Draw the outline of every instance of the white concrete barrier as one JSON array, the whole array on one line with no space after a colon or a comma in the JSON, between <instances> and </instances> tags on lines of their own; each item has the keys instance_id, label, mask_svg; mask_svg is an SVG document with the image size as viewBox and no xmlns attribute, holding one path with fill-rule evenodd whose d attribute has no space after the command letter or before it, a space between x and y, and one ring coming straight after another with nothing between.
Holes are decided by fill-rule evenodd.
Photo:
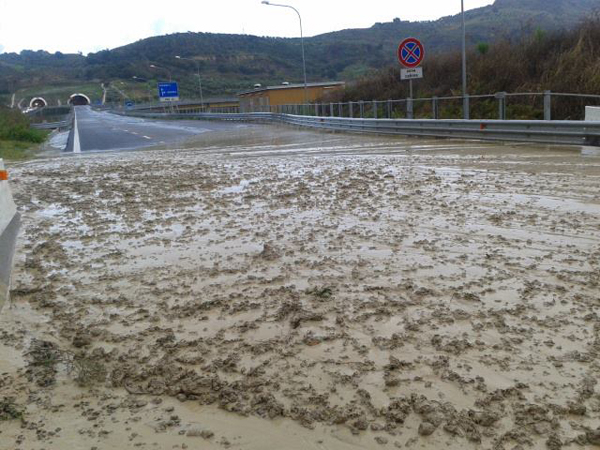
<instances>
[{"instance_id":1,"label":"white concrete barrier","mask_svg":"<svg viewBox=\"0 0 600 450\"><path fill-rule=\"evenodd\" d=\"M10 280L12 271L13 259L20 222L20 216L17 210L13 199L8 180L8 173L5 169L2 159L0 159L0 311L9 295Z\"/></svg>"},{"instance_id":2,"label":"white concrete barrier","mask_svg":"<svg viewBox=\"0 0 600 450\"><path fill-rule=\"evenodd\" d=\"M4 232L16 213L16 207L14 203L8 181L3 179L7 177L7 173L5 170L3 159L0 159L0 235Z\"/></svg>"},{"instance_id":3,"label":"white concrete barrier","mask_svg":"<svg viewBox=\"0 0 600 450\"><path fill-rule=\"evenodd\" d=\"M586 106L585 115L585 120L588 121L600 121L600 107L596 107Z\"/></svg>"}]
</instances>

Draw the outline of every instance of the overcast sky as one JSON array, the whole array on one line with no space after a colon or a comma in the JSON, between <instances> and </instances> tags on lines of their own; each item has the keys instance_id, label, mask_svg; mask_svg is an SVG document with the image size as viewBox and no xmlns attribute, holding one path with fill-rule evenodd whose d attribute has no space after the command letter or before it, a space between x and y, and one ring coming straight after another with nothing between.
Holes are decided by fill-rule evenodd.
<instances>
[{"instance_id":1,"label":"overcast sky","mask_svg":"<svg viewBox=\"0 0 600 450\"><path fill-rule=\"evenodd\" d=\"M74 53L80 51L85 54L107 48L111 49L147 37L177 32L214 32L266 36L295 37L299 36L298 18L291 9L262 5L260 0L95 0L0 0L0 52L19 52L24 49L36 50L41 49L53 52ZM404 20L432 20L460 12L460 0L271 0L276 3L286 3L295 7L301 12L305 37L348 28L366 28L377 22L388 22L398 17ZM465 10L492 4L494 0L465 0Z\"/></svg>"}]
</instances>

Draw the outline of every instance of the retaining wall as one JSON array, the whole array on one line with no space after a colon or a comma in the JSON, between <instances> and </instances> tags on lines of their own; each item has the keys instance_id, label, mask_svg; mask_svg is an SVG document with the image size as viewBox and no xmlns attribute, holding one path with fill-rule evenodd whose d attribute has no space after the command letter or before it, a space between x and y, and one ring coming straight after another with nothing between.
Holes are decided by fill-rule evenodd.
<instances>
[{"instance_id":1,"label":"retaining wall","mask_svg":"<svg viewBox=\"0 0 600 450\"><path fill-rule=\"evenodd\" d=\"M10 281L14 251L20 223L20 216L14 203L8 180L8 174L5 169L3 161L0 158L0 311L8 298Z\"/></svg>"},{"instance_id":2,"label":"retaining wall","mask_svg":"<svg viewBox=\"0 0 600 450\"><path fill-rule=\"evenodd\" d=\"M594 107L588 106L586 107L585 116L585 120L588 121L600 121L600 107Z\"/></svg>"}]
</instances>

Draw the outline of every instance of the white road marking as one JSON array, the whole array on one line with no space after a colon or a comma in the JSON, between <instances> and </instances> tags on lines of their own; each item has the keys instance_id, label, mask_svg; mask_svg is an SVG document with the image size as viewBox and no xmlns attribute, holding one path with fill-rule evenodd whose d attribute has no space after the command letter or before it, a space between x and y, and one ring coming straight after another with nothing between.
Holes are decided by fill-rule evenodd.
<instances>
[{"instance_id":1,"label":"white road marking","mask_svg":"<svg viewBox=\"0 0 600 450\"><path fill-rule=\"evenodd\" d=\"M73 146L73 153L81 153L80 141L78 129L77 116L77 108L74 108L74 115Z\"/></svg>"},{"instance_id":2,"label":"white road marking","mask_svg":"<svg viewBox=\"0 0 600 450\"><path fill-rule=\"evenodd\" d=\"M147 136L144 135L143 138L150 139L148 140L153 139L151 137Z\"/></svg>"}]
</instances>

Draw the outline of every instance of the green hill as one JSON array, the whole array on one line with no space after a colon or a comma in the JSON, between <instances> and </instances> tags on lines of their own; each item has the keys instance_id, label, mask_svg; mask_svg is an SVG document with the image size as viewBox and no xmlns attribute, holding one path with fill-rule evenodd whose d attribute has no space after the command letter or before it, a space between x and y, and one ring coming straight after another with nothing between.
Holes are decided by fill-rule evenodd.
<instances>
[{"instance_id":1,"label":"green hill","mask_svg":"<svg viewBox=\"0 0 600 450\"><path fill-rule=\"evenodd\" d=\"M168 68L180 85L184 97L195 96L197 91L194 62L174 59L176 54L197 60L200 65L205 96L232 95L257 83L278 84L284 81L297 82L302 80L300 41L295 39L204 33L180 33L145 39L119 48L83 55L52 54L42 51L24 51L19 54L0 54L0 103L8 103L14 92L18 100L46 91L53 102L65 97L60 87L89 89L91 83L98 87L90 94L95 101L101 98L100 82L107 84L107 100L121 100L126 96L140 101L151 96L155 80L168 78L168 71L149 68L151 63ZM395 51L399 41L406 36L417 36L424 42L428 57L460 48L461 16L455 15L428 22L410 22L397 19L387 23L378 23L367 29L348 29L305 39L308 77L310 81L341 79L350 81L395 62ZM598 0L497 0L493 5L468 11L466 15L469 47L501 40L515 40L524 35L530 35L537 29L547 30L570 29L598 7ZM134 78L148 81L136 82Z\"/></svg>"}]
</instances>

